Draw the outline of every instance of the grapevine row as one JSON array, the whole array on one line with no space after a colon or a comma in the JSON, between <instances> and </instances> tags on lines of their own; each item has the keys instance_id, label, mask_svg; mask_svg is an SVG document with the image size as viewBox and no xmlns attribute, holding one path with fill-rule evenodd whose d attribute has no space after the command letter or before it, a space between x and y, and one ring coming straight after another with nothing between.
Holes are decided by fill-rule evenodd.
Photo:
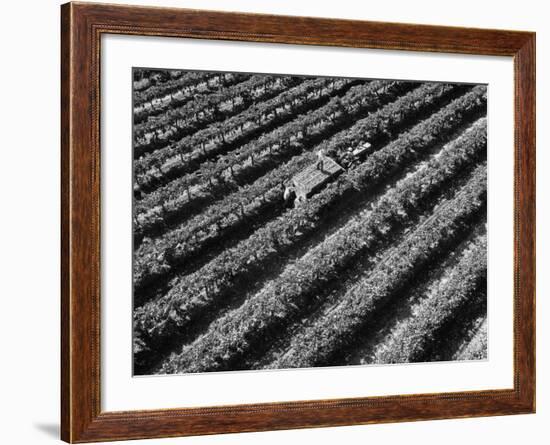
<instances>
[{"instance_id":1,"label":"grapevine row","mask_svg":"<svg viewBox=\"0 0 550 445\"><path fill-rule=\"evenodd\" d=\"M481 323L481 324L469 341L465 347L461 349L453 356L453 360L479 360L487 358L487 321L486 317Z\"/></svg>"},{"instance_id":2,"label":"grapevine row","mask_svg":"<svg viewBox=\"0 0 550 445\"><path fill-rule=\"evenodd\" d=\"M465 305L479 296L479 289L486 279L487 265L487 246L486 235L484 234L477 238L443 280L437 283L430 291L411 311L413 315L402 322L392 331L391 336L380 345L375 352L373 360L377 363L398 363L420 361L429 349L430 339L437 338L437 334L461 309Z\"/></svg>"},{"instance_id":3,"label":"grapevine row","mask_svg":"<svg viewBox=\"0 0 550 445\"><path fill-rule=\"evenodd\" d=\"M241 142L252 138L292 119L298 114L306 111L322 103L335 94L341 93L357 82L349 80L313 79L282 93L270 100L256 104L242 113L215 125L210 126L173 144L136 161L135 166L137 172L136 179L140 188L145 191L150 190L156 184L161 184L184 173L190 173L205 161L230 150Z\"/></svg>"},{"instance_id":4,"label":"grapevine row","mask_svg":"<svg viewBox=\"0 0 550 445\"><path fill-rule=\"evenodd\" d=\"M135 256L134 273L135 295L139 294L141 288L152 283L156 279L170 273L174 264L180 264L208 244L212 244L248 221L252 220L263 212L268 212L282 206L283 181L314 161L314 154L306 153L301 158L297 157L290 163L276 169L252 184L229 195L222 201L209 207L206 211L198 215L182 227L167 232L163 237L152 240L140 246ZM402 119L413 113L417 115L421 110L434 106L434 97L443 98L452 91L451 87L439 84L420 87L397 101L401 104L413 103L416 107L407 107L408 113L398 113ZM391 103L370 116L376 117L381 114L385 117L390 117L399 110ZM380 134L387 134L395 130L389 126L399 126L399 119L386 119L388 127L377 127ZM147 226L143 224L141 228L145 231ZM417 100L426 97L426 102Z\"/></svg>"},{"instance_id":5,"label":"grapevine row","mask_svg":"<svg viewBox=\"0 0 550 445\"><path fill-rule=\"evenodd\" d=\"M286 163L273 170L253 183L240 188L227 196L219 203L215 203L194 217L183 226L166 233L161 237L144 241L134 253L134 302L138 307L147 296L142 296L142 289L152 284L160 278L169 276L175 266L190 263L189 259L206 248L219 242L227 236L243 227L253 227L252 222L256 222L265 213L272 213L283 205L282 199L284 186L288 179L314 162L314 155L308 152L301 156L296 156Z\"/></svg>"},{"instance_id":6,"label":"grapevine row","mask_svg":"<svg viewBox=\"0 0 550 445\"><path fill-rule=\"evenodd\" d=\"M134 126L134 133L138 138L149 132L156 130L170 124L177 118L188 119L190 115L201 114L202 108L200 106L209 108L216 106L220 109L224 107L223 103L229 103L233 106L242 94L246 95L247 91L256 100L258 94L262 94L270 89L276 84L288 85L288 82L296 82L303 81L302 78L294 76L275 76L253 75L252 77L232 87L221 90L211 94L207 97L201 97L195 98L194 102L168 110L164 115L150 122L143 122Z\"/></svg>"},{"instance_id":7,"label":"grapevine row","mask_svg":"<svg viewBox=\"0 0 550 445\"><path fill-rule=\"evenodd\" d=\"M415 118L423 108L428 108L441 102L442 97L447 97L452 93L465 93L469 87L463 85L441 84L435 89L428 84L414 95L405 96L390 104L375 114L370 115L358 121L351 127L336 137L325 141L320 145L328 155L337 159L340 164L347 165L353 163L352 150L368 142L372 146L362 154L363 157L373 152L381 139L393 139L399 132L405 120ZM487 90L485 86L473 88L474 93L478 94Z\"/></svg>"},{"instance_id":8,"label":"grapevine row","mask_svg":"<svg viewBox=\"0 0 550 445\"><path fill-rule=\"evenodd\" d=\"M153 193L136 203L135 212L139 227L137 233L146 233L153 230L158 230L162 224L169 223L183 214L189 214L196 201L200 203L219 192L219 186L224 187L228 184L241 184L253 181L257 177L287 158L300 153L314 142L332 133L354 117L351 113L364 114L393 99L405 90L410 89L410 84L396 83L385 86L382 91L379 84L374 82L366 86L354 86L343 98L335 97L326 105L269 133L259 140L249 143L237 150L219 158L216 163L204 163L197 174L209 178L209 182L191 192L190 177L184 177ZM349 108L348 112L344 113L344 108ZM159 208L158 202L164 207Z\"/></svg>"},{"instance_id":9,"label":"grapevine row","mask_svg":"<svg viewBox=\"0 0 550 445\"><path fill-rule=\"evenodd\" d=\"M134 91L143 92L150 87L160 83L165 82L171 79L176 79L182 76L184 72L177 70L164 71L154 70L147 70L141 69L134 72L134 76L133 87Z\"/></svg>"},{"instance_id":10,"label":"grapevine row","mask_svg":"<svg viewBox=\"0 0 550 445\"><path fill-rule=\"evenodd\" d=\"M137 258L144 258L136 262L134 279L138 289L142 284L169 272L172 268L172 263L180 263L200 249L203 240L214 241L236 224L241 224L244 216L242 203L249 203L247 195L240 197L238 190L217 205L211 206L205 217L198 216L195 220L198 224L192 222L170 231L145 247L138 250ZM483 107L483 100L479 106L469 107L476 104L482 92L474 91L462 98L458 99L427 121L418 125L403 141L398 140L371 158L363 167L359 176L365 176L364 183L374 184L394 167L398 168L416 157L417 153L414 149L424 148L439 138L443 139L456 129L456 124L449 128L444 127L444 122L448 117L457 122L457 115L462 111L466 119ZM252 184L248 190L256 206L267 212L282 204L283 190L279 181L281 177L290 176L298 170L294 167L283 176L279 174L272 178L268 175L268 180L263 179ZM483 145L485 137L481 134L484 130L483 125L474 127L475 132L466 139ZM347 189L351 189L358 178L351 175ZM378 127L378 131L388 133L392 131L393 127ZM385 110L390 104L372 115L387 114ZM157 253L163 251L171 252L168 258ZM250 217L255 216L259 213L251 208ZM393 119L387 119L388 125L396 124ZM309 153L306 158L313 161L313 156ZM274 172L280 169L287 170L288 166L284 165ZM230 214L238 215L242 216L227 218ZM415 98L416 94L409 93L409 97ZM416 112L421 108L417 103ZM432 136L425 137L424 132ZM264 198L269 194L269 199ZM301 161L299 165L305 165ZM251 221L247 216L246 220Z\"/></svg>"},{"instance_id":11,"label":"grapevine row","mask_svg":"<svg viewBox=\"0 0 550 445\"><path fill-rule=\"evenodd\" d=\"M253 76L249 79L230 88L223 88L216 92L196 99L187 103L181 107L169 110L158 119L139 124L134 127L134 155L139 156L163 147L196 131L215 121L220 121L239 113L255 102L266 100L300 83L302 79L298 77Z\"/></svg>"},{"instance_id":12,"label":"grapevine row","mask_svg":"<svg viewBox=\"0 0 550 445\"><path fill-rule=\"evenodd\" d=\"M156 99L159 100L175 91L182 90L204 83L223 75L223 73L194 71L189 71L180 76L173 79L168 79L150 88L146 91L138 91L134 92L134 106L138 106L146 102L153 101Z\"/></svg>"},{"instance_id":13,"label":"grapevine row","mask_svg":"<svg viewBox=\"0 0 550 445\"><path fill-rule=\"evenodd\" d=\"M292 341L291 348L271 365L280 368L316 366L326 363L335 353L343 350L352 340L356 331L367 324L397 291L404 288L417 271L434 259L444 251L448 243L462 232L481 211L486 202L486 165L484 164L474 170L473 177L454 199L448 201L435 213L418 227L407 239L391 250L390 254L343 296L336 308Z\"/></svg>"},{"instance_id":14,"label":"grapevine row","mask_svg":"<svg viewBox=\"0 0 550 445\"><path fill-rule=\"evenodd\" d=\"M476 102L478 96L473 92L462 98L458 99L426 121L422 122L400 138L375 154L357 169L357 173L353 170L345 174L335 183L301 207L292 211L296 215L294 220L288 213L278 225L274 220L263 229L266 233L260 235L260 239L268 239L280 232L285 232L297 222L310 222L318 219L324 209L333 206L335 202L340 201L347 195L353 194L356 190L366 190L374 185L389 172L401 165L403 166L417 159L425 149L441 141L458 127L458 115L461 107L467 108L471 104ZM486 145L486 121L482 119L460 138L450 145L447 150L457 150L462 148L469 153L478 152ZM253 248L247 251L270 251L273 246L254 246L254 240L250 239L240 243L245 245L249 243ZM307 224L298 224L296 231L303 233L307 232ZM446 127L445 122L451 118L455 123L455 127ZM220 263L220 267L230 261L227 250L225 259ZM271 226L275 226L270 234L266 236ZM202 278L208 277L208 273L201 273ZM185 284L180 288L181 292L186 288ZM173 291L177 294L177 285ZM287 225L284 230L282 224Z\"/></svg>"},{"instance_id":15,"label":"grapevine row","mask_svg":"<svg viewBox=\"0 0 550 445\"><path fill-rule=\"evenodd\" d=\"M475 240L486 234L486 218L482 217L472 225L456 243L452 243L448 248L435 262L424 269L421 274L416 275L414 280L407 287L406 292L402 292L384 307L377 317L356 334L356 340L333 358L333 362L341 364L368 364L373 363L375 354L390 337L393 331L409 317L415 315L418 302L427 297L435 286L445 281L462 256L471 248ZM445 351L446 357L458 350L458 346L454 344L441 344L452 340L454 333L449 331L433 345L439 351ZM314 321L321 316L325 316L333 308L335 303L342 295L341 291L337 299L328 299L314 316L309 318ZM471 321L469 314L461 313L462 318L458 319L455 328L460 329L467 329ZM290 339L275 352L271 353L271 357L275 357L287 350ZM452 185L455 189L464 183L464 179ZM430 355L426 360L437 360L436 355ZM312 324L310 323L298 328L303 330ZM266 366L266 361L264 360L258 365L261 367ZM460 338L467 342L464 336L467 334L461 333ZM380 259L385 255L381 252ZM298 335L294 332L291 336Z\"/></svg>"},{"instance_id":16,"label":"grapevine row","mask_svg":"<svg viewBox=\"0 0 550 445\"><path fill-rule=\"evenodd\" d=\"M151 119L155 116L164 112L170 108L179 106L192 99L198 93L207 94L221 86L227 86L242 82L251 76L235 73L213 73L191 72L177 79L169 81L160 85L154 86L141 93L137 92L134 96L134 103L133 114L134 124L138 124L145 120Z\"/></svg>"},{"instance_id":17,"label":"grapevine row","mask_svg":"<svg viewBox=\"0 0 550 445\"><path fill-rule=\"evenodd\" d=\"M237 362L247 352L256 348L260 342L280 331L294 319L303 315L314 298L331 280L338 279L339 273L361 255L370 251L391 231L401 227L417 214L419 205L430 195L438 192L442 182L421 170L419 174L404 181L399 188L385 196L373 210L350 222L334 235L289 266L274 280L270 282L257 294L249 299L239 308L214 322L207 333L182 349L181 355L170 358L164 365L162 371L167 373L180 372L198 372L224 369L230 363ZM428 248L420 249L425 245L442 245L447 232L443 227L458 228L481 206L482 182L477 173L465 190L439 213L437 218L430 218L414 232L421 236L408 238L399 258L406 264L416 262ZM306 336L300 344L300 354L287 354L278 367L293 366L295 361L317 363L319 345L332 347L331 338L337 343L337 335L356 319L344 306L335 316L345 313L346 317L333 324L323 325L324 331L316 329L317 337ZM404 271L395 260L391 265L392 270L400 273L386 283L395 282ZM354 309L358 304L352 294L340 304L344 305L350 300ZM435 174L446 180L446 174L430 169ZM369 288L362 288L361 296L369 295Z\"/></svg>"},{"instance_id":18,"label":"grapevine row","mask_svg":"<svg viewBox=\"0 0 550 445\"><path fill-rule=\"evenodd\" d=\"M290 157L297 155L320 139L329 136L347 122L341 111L345 104L351 105L355 100L365 104L356 112L365 113L379 106L404 90L411 87L406 84L396 83L388 86L378 95L371 94L380 86L374 82L368 85L359 85L349 90L343 98L334 97L324 106L300 117L241 147L218 158L217 162L204 162L195 174L182 177L148 195L142 200L136 202L134 212L138 225L137 233L160 229L163 225L177 222L181 215L190 215L201 209L203 205L213 199L218 199L232 189L251 182ZM195 184L197 178L207 178L206 182Z\"/></svg>"},{"instance_id":19,"label":"grapevine row","mask_svg":"<svg viewBox=\"0 0 550 445\"><path fill-rule=\"evenodd\" d=\"M349 177L353 172L349 172L322 192L305 203L303 207L290 210L280 218L272 221L233 248L225 251L213 261L198 271L175 282L170 292L160 300L146 305L136 312L135 329L141 336L160 338L175 335L185 329L189 322L224 301L224 296L237 282L258 273L276 257L292 247L301 239L318 230L323 223L324 216L330 211L338 211L337 203L344 205L351 199L356 198L366 191L367 187L356 190L354 184ZM445 162L456 169L474 160L484 146L483 141L479 144L474 137L466 139L462 138L446 147L449 155L442 155L435 160L430 171L441 182L445 180L445 173L437 170L438 163ZM400 144L393 144L393 148L408 148L413 155L426 148L420 132L415 136L414 130L410 135L404 135ZM386 161L394 152L389 145L387 150L388 158L379 158L381 163L371 163L371 170L363 170L366 176L387 167ZM428 140L426 144L433 144L435 140ZM406 197L406 189L401 192ZM452 161L456 158L464 161ZM467 133L466 138L474 131ZM454 173L448 169L448 174ZM385 209L387 205L380 207Z\"/></svg>"},{"instance_id":20,"label":"grapevine row","mask_svg":"<svg viewBox=\"0 0 550 445\"><path fill-rule=\"evenodd\" d=\"M306 154L302 159L298 158L285 165L280 166L249 186L241 187L208 210L207 219L198 215L196 221L209 221L208 225L216 228L220 234L222 229L228 229L230 225L221 223L231 214L244 214L243 209L248 203L253 205L247 215L247 220L257 212L259 206L266 210L280 207L283 193L282 183L301 169L306 167L306 162L313 162L313 154ZM192 223L169 232L165 238L155 241L147 241L144 248L139 250L136 256L135 279L137 293L144 284L149 284L151 280L170 271L171 265L166 262L181 262L184 250L196 251L196 244L212 239L204 223L199 226ZM170 202L164 202L162 212L149 212L149 220L137 219L135 228L136 244L141 241L140 235L157 229L179 211L181 215L188 212L189 207L185 206L175 212L170 212ZM385 92L380 92L377 98L365 103L373 108L404 89L402 85L388 86ZM248 170L243 169L229 178L233 181L249 176ZM186 203L184 196L189 200L192 191L188 188L181 191L178 199ZM292 141L293 152L299 153L305 148L300 141ZM206 187L207 195L215 196L219 191L214 187ZM321 126L310 132L309 136L314 137L324 130ZM201 199L200 193L194 191L192 204ZM358 89L351 96L354 100L361 92L365 93L365 88ZM382 84L372 83L370 87L372 91L380 88ZM205 236L195 233L195 229L206 231ZM230 218L230 224L241 224L234 218ZM139 202L135 208L138 213L143 202ZM259 167L260 161L254 166L248 166L252 169ZM192 242L188 243L188 237L192 237ZM240 189L246 193L239 193ZM186 249L181 248L182 243ZM303 130L304 126L298 128Z\"/></svg>"}]
</instances>

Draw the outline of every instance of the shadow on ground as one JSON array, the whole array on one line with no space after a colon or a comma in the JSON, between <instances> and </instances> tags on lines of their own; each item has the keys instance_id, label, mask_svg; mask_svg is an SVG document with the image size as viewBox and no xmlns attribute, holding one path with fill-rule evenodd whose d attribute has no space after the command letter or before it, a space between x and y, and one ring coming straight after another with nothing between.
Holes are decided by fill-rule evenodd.
<instances>
[{"instance_id":1,"label":"shadow on ground","mask_svg":"<svg viewBox=\"0 0 550 445\"><path fill-rule=\"evenodd\" d=\"M42 432L46 435L50 437L52 437L56 439L59 439L60 435L60 431L59 424L55 423L34 423L34 428Z\"/></svg>"}]
</instances>

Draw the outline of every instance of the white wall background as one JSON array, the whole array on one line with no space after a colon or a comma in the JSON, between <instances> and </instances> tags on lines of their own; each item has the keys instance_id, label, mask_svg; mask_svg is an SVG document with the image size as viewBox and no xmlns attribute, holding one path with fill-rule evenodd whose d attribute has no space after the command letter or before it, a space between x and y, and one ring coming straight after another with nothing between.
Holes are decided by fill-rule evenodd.
<instances>
[{"instance_id":1,"label":"white wall background","mask_svg":"<svg viewBox=\"0 0 550 445\"><path fill-rule=\"evenodd\" d=\"M0 195L2 206L0 221L0 335L1 347L0 382L1 442L10 444L29 443L36 445L58 441L59 390L59 0L28 0L24 2L7 2L2 6L0 89L1 154ZM550 160L548 149L550 133L544 123L550 120L549 100L550 32L545 2L533 0L513 1L505 0L485 2L474 0L447 3L435 0L360 2L356 0L321 1L293 0L183 0L133 0L127 3L297 15L320 16L401 22L532 30L537 32L538 124L538 293L537 362L538 383L536 415L394 424L157 440L147 443L201 444L206 445L304 443L370 443L455 444L489 442L503 445L527 441L532 445L546 443L550 418L550 356L549 352L550 323L545 323L545 317L550 317L549 303L544 299L550 288L550 277L545 271L550 265L550 237L544 226L549 214L550 176L543 173Z\"/></svg>"}]
</instances>

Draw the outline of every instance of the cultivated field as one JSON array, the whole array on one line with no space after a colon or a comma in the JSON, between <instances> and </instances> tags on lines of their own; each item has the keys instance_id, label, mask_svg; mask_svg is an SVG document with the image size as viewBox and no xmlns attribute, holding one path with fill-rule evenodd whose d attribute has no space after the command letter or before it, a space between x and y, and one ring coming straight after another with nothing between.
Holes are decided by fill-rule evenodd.
<instances>
[{"instance_id":1,"label":"cultivated field","mask_svg":"<svg viewBox=\"0 0 550 445\"><path fill-rule=\"evenodd\" d=\"M485 359L487 353L486 312L487 86L439 83L134 69L134 325L134 371L136 375L384 363Z\"/></svg>"}]
</instances>

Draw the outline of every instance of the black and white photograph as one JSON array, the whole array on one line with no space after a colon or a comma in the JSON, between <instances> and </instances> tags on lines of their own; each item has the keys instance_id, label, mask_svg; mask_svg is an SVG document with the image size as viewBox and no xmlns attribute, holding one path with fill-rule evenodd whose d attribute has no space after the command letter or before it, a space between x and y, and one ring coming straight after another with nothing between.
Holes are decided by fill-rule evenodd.
<instances>
[{"instance_id":1,"label":"black and white photograph","mask_svg":"<svg viewBox=\"0 0 550 445\"><path fill-rule=\"evenodd\" d=\"M327 77L170 69L145 67L132 69L133 129L133 371L136 376L255 370L487 360L487 85L406 80Z\"/></svg>"},{"instance_id":2,"label":"black and white photograph","mask_svg":"<svg viewBox=\"0 0 550 445\"><path fill-rule=\"evenodd\" d=\"M550 29L544 1L443 3L435 0L376 2L313 2L290 0L32 0L5 3L1 32L4 43L0 83L3 87L2 258L2 443L8 445L105 444L132 440L150 445L363 445L367 444L464 445L485 442L501 445L545 445L550 423L550 347L550 297L550 233L544 226L550 219L550 149L550 100Z\"/></svg>"}]
</instances>

